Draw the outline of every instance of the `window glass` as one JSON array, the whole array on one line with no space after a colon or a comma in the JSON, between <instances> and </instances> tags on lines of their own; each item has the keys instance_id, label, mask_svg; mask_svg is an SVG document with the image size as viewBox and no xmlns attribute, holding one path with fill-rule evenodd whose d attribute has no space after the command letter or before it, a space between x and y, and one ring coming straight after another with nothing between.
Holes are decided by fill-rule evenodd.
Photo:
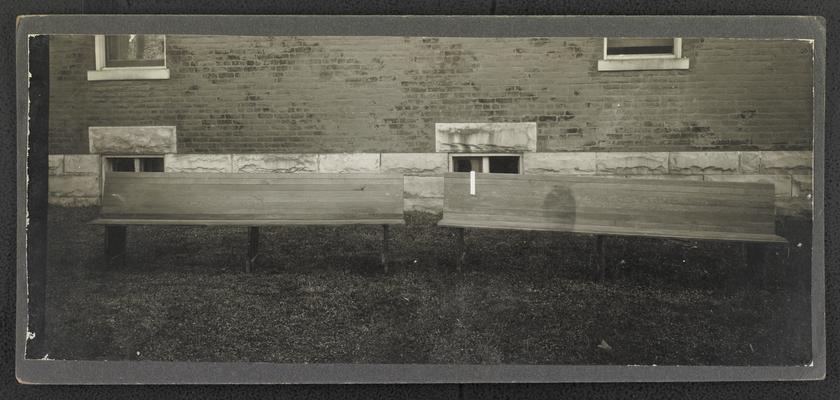
<instances>
[{"instance_id":1,"label":"window glass","mask_svg":"<svg viewBox=\"0 0 840 400\"><path fill-rule=\"evenodd\" d=\"M164 172L164 165L163 158L141 158L140 162L141 172Z\"/></svg>"},{"instance_id":2,"label":"window glass","mask_svg":"<svg viewBox=\"0 0 840 400\"><path fill-rule=\"evenodd\" d=\"M148 66L165 66L164 53L165 49L164 40L165 35L107 35L105 38L105 63L107 67L125 67Z\"/></svg>"},{"instance_id":3,"label":"window glass","mask_svg":"<svg viewBox=\"0 0 840 400\"><path fill-rule=\"evenodd\" d=\"M489 173L502 173L519 174L519 156L489 156Z\"/></svg>"},{"instance_id":4,"label":"window glass","mask_svg":"<svg viewBox=\"0 0 840 400\"><path fill-rule=\"evenodd\" d=\"M110 171L119 172L164 172L164 159L161 157L139 157L135 158L131 157L108 157L107 161Z\"/></svg>"},{"instance_id":5,"label":"window glass","mask_svg":"<svg viewBox=\"0 0 840 400\"><path fill-rule=\"evenodd\" d=\"M109 161L111 167L111 171L120 172L135 172L135 164L133 158L110 158Z\"/></svg>"},{"instance_id":6,"label":"window glass","mask_svg":"<svg viewBox=\"0 0 840 400\"><path fill-rule=\"evenodd\" d=\"M607 55L636 54L674 54L674 38L607 38Z\"/></svg>"},{"instance_id":7,"label":"window glass","mask_svg":"<svg viewBox=\"0 0 840 400\"><path fill-rule=\"evenodd\" d=\"M516 155L490 155L486 156L452 156L452 172L468 172L473 171L481 173L505 173L516 174L520 173L520 156Z\"/></svg>"},{"instance_id":8,"label":"window glass","mask_svg":"<svg viewBox=\"0 0 840 400\"><path fill-rule=\"evenodd\" d=\"M456 172L471 172L469 171L483 172L482 168L483 166L483 157L453 157L453 171Z\"/></svg>"}]
</instances>

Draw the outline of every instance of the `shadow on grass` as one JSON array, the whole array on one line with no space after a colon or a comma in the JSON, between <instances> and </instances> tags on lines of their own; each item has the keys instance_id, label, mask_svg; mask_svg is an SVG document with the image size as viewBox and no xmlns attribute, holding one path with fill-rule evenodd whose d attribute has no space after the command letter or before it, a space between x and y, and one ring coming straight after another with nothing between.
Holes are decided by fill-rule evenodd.
<instances>
[{"instance_id":1,"label":"shadow on grass","mask_svg":"<svg viewBox=\"0 0 840 400\"><path fill-rule=\"evenodd\" d=\"M406 226L392 227L392 272L383 274L380 266L381 226L261 228L261 254L255 274L241 274L247 243L246 227L189 227L155 226L129 228L129 265L120 271L103 268L101 255L104 227L84 224L95 216L96 209L49 209L48 337L51 357L55 359L401 363L628 364L689 365L800 365L810 362L809 224L784 226L793 241L805 245L767 259L774 279L756 286L744 266L740 246L724 243L610 237L608 262L616 273L604 283L591 281L593 238L559 233L478 230L468 232L469 266L462 274L454 272L454 231L435 226L439 216L423 213L408 213Z\"/></svg>"}]
</instances>

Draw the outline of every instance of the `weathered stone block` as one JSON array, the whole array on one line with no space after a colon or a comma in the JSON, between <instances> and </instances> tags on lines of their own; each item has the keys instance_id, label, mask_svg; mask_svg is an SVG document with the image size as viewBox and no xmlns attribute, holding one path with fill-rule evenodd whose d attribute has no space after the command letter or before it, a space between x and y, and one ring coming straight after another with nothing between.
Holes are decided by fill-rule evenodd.
<instances>
[{"instance_id":1,"label":"weathered stone block","mask_svg":"<svg viewBox=\"0 0 840 400\"><path fill-rule=\"evenodd\" d=\"M746 174L758 174L760 171L760 159L761 153L757 151L745 151L740 153L740 172Z\"/></svg>"},{"instance_id":2,"label":"weathered stone block","mask_svg":"<svg viewBox=\"0 0 840 400\"><path fill-rule=\"evenodd\" d=\"M811 173L812 169L813 159L812 151L761 151L761 162L760 173L765 174L781 174L802 175Z\"/></svg>"},{"instance_id":3,"label":"weathered stone block","mask_svg":"<svg viewBox=\"0 0 840 400\"><path fill-rule=\"evenodd\" d=\"M444 153L381 153L381 171L389 173L400 173L408 175L419 175L440 174L447 171L448 159L448 155Z\"/></svg>"},{"instance_id":4,"label":"weathered stone block","mask_svg":"<svg viewBox=\"0 0 840 400\"><path fill-rule=\"evenodd\" d=\"M59 175L63 174L64 170L64 155L48 155L48 161L49 175Z\"/></svg>"},{"instance_id":5,"label":"weathered stone block","mask_svg":"<svg viewBox=\"0 0 840 400\"><path fill-rule=\"evenodd\" d=\"M83 175L99 175L101 172L100 156L96 154L68 154L64 156L64 174Z\"/></svg>"},{"instance_id":6,"label":"weathered stone block","mask_svg":"<svg viewBox=\"0 0 840 400\"><path fill-rule=\"evenodd\" d=\"M252 173L297 173L302 172L307 173L318 172L318 154L233 154L233 172Z\"/></svg>"},{"instance_id":7,"label":"weathered stone block","mask_svg":"<svg viewBox=\"0 0 840 400\"><path fill-rule=\"evenodd\" d=\"M49 177L48 186L49 197L95 197L100 195L99 176L65 175L62 176L53 176Z\"/></svg>"},{"instance_id":8,"label":"weathered stone block","mask_svg":"<svg viewBox=\"0 0 840 400\"><path fill-rule=\"evenodd\" d=\"M612 175L610 174L627 175L664 174L668 172L668 152L600 152L596 154L596 162L597 174Z\"/></svg>"},{"instance_id":9,"label":"weathered stone block","mask_svg":"<svg viewBox=\"0 0 840 400\"><path fill-rule=\"evenodd\" d=\"M444 190L444 184L443 177L413 176L404 176L404 198L427 198L431 197L442 198Z\"/></svg>"},{"instance_id":10,"label":"weathered stone block","mask_svg":"<svg viewBox=\"0 0 840 400\"><path fill-rule=\"evenodd\" d=\"M703 180L715 182L755 182L772 183L775 187L775 196L778 198L790 198L792 190L791 177L784 175L705 175Z\"/></svg>"},{"instance_id":11,"label":"weathered stone block","mask_svg":"<svg viewBox=\"0 0 840 400\"><path fill-rule=\"evenodd\" d=\"M95 206L100 204L100 197L68 197L48 196L48 203L54 205L58 205L66 207L84 207Z\"/></svg>"},{"instance_id":12,"label":"weathered stone block","mask_svg":"<svg viewBox=\"0 0 840 400\"><path fill-rule=\"evenodd\" d=\"M89 127L89 147L91 153L114 154L153 154L176 153L176 126L131 126L129 127Z\"/></svg>"},{"instance_id":13,"label":"weathered stone block","mask_svg":"<svg viewBox=\"0 0 840 400\"><path fill-rule=\"evenodd\" d=\"M378 173L380 170L380 153L331 153L329 154L318 154L318 172L331 173Z\"/></svg>"},{"instance_id":14,"label":"weathered stone block","mask_svg":"<svg viewBox=\"0 0 840 400\"><path fill-rule=\"evenodd\" d=\"M579 175L596 174L596 152L575 152L573 153L527 153L523 154L524 172L528 174L562 174Z\"/></svg>"},{"instance_id":15,"label":"weathered stone block","mask_svg":"<svg viewBox=\"0 0 840 400\"><path fill-rule=\"evenodd\" d=\"M739 172L739 166L740 160L738 152L673 152L669 153L669 174L735 174Z\"/></svg>"},{"instance_id":16,"label":"weathered stone block","mask_svg":"<svg viewBox=\"0 0 840 400\"><path fill-rule=\"evenodd\" d=\"M231 156L224 154L166 154L164 158L165 172L204 172L227 173L232 172L231 167Z\"/></svg>"},{"instance_id":17,"label":"weathered stone block","mask_svg":"<svg viewBox=\"0 0 840 400\"><path fill-rule=\"evenodd\" d=\"M535 152L537 141L537 125L534 121L524 123L435 123L436 152Z\"/></svg>"},{"instance_id":18,"label":"weathered stone block","mask_svg":"<svg viewBox=\"0 0 840 400\"><path fill-rule=\"evenodd\" d=\"M792 197L798 198L802 198L811 199L813 192L813 175L792 175Z\"/></svg>"},{"instance_id":19,"label":"weathered stone block","mask_svg":"<svg viewBox=\"0 0 840 400\"><path fill-rule=\"evenodd\" d=\"M404 201L404 211L420 211L434 213L439 213L443 211L444 203L443 198L406 198Z\"/></svg>"}]
</instances>

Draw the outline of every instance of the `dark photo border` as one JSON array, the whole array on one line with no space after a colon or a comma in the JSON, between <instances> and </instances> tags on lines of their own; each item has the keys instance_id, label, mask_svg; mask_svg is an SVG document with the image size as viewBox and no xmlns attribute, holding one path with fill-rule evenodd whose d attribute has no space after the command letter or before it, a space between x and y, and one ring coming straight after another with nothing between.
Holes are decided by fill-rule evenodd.
<instances>
[{"instance_id":1,"label":"dark photo border","mask_svg":"<svg viewBox=\"0 0 840 400\"><path fill-rule=\"evenodd\" d=\"M482 383L744 381L806 380L823 379L826 369L824 228L825 103L825 71L826 41L825 22L821 17L720 16L664 17L640 16L497 16L290 16L62 15L20 17L17 22L17 129L18 169L16 371L19 382L57 384L222 383ZM37 285L39 276L29 274L27 266L46 262L45 217L33 212L32 205L46 204L46 146L45 121L27 118L39 109L29 94L37 92L37 87L29 87L29 74L38 74L29 65L30 37L51 34L116 34L133 32L211 35L428 36L500 37L509 36L663 36L814 40L814 106L813 110L814 142L814 212L811 280L812 346L813 362L806 366L751 367L707 366L444 365L225 363L33 360L24 358L29 318L44 317L29 314L28 277Z\"/></svg>"}]
</instances>

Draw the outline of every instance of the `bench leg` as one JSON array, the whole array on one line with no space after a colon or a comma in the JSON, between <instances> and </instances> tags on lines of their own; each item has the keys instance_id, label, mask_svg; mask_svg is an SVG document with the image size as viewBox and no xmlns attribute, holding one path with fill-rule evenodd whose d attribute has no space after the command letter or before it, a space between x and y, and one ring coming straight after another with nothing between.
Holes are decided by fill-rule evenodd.
<instances>
[{"instance_id":1,"label":"bench leg","mask_svg":"<svg viewBox=\"0 0 840 400\"><path fill-rule=\"evenodd\" d=\"M388 253L389 231L389 225L383 225L383 240L381 258L381 263L383 267L384 273L388 273Z\"/></svg>"},{"instance_id":2,"label":"bench leg","mask_svg":"<svg viewBox=\"0 0 840 400\"><path fill-rule=\"evenodd\" d=\"M259 227L249 227L249 241L247 259L245 265L245 273L250 273L252 270L258 256L259 244Z\"/></svg>"},{"instance_id":3,"label":"bench leg","mask_svg":"<svg viewBox=\"0 0 840 400\"><path fill-rule=\"evenodd\" d=\"M607 266L606 263L606 257L604 247L605 235L596 235L595 251L596 265L597 280L602 281L605 279Z\"/></svg>"},{"instance_id":4,"label":"bench leg","mask_svg":"<svg viewBox=\"0 0 840 400\"><path fill-rule=\"evenodd\" d=\"M464 264L466 260L466 249L465 238L466 228L456 228L457 232L457 253L456 268L457 272L461 272Z\"/></svg>"},{"instance_id":5,"label":"bench leg","mask_svg":"<svg viewBox=\"0 0 840 400\"><path fill-rule=\"evenodd\" d=\"M768 267L766 262L768 249L766 244L758 243L743 243L744 251L745 263L751 278L755 280L760 286L764 286L767 280L767 271Z\"/></svg>"},{"instance_id":6,"label":"bench leg","mask_svg":"<svg viewBox=\"0 0 840 400\"><path fill-rule=\"evenodd\" d=\"M115 226L109 225L105 227L105 249L106 265L110 267L120 267L124 266L126 257L127 226Z\"/></svg>"}]
</instances>

